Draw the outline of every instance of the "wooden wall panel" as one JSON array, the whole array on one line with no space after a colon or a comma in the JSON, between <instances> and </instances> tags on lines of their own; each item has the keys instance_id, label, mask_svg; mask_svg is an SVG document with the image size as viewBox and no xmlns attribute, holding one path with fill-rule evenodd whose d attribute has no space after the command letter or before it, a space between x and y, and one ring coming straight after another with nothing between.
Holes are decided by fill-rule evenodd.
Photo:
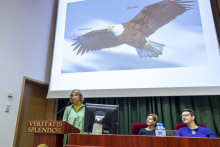
<instances>
[{"instance_id":1,"label":"wooden wall panel","mask_svg":"<svg viewBox=\"0 0 220 147\"><path fill-rule=\"evenodd\" d=\"M47 120L53 116L55 111L56 100L54 99L47 99L46 103L45 116L45 120ZM50 119L53 120L54 120L54 118Z\"/></svg>"},{"instance_id":2,"label":"wooden wall panel","mask_svg":"<svg viewBox=\"0 0 220 147\"><path fill-rule=\"evenodd\" d=\"M48 118L53 116L55 111L55 99L46 99L47 94L48 90L48 84L46 83L37 83L37 81L33 81L29 79L27 80L26 78L23 91L23 96L21 99L21 104L20 102L21 107L20 112L20 116L18 123L15 147L28 147L32 146L34 134L30 133L26 133L27 121L30 120L47 120Z\"/></svg>"},{"instance_id":3,"label":"wooden wall panel","mask_svg":"<svg viewBox=\"0 0 220 147\"><path fill-rule=\"evenodd\" d=\"M217 0L218 6L218 10L220 10L220 0ZM220 16L220 11L219 14Z\"/></svg>"}]
</instances>

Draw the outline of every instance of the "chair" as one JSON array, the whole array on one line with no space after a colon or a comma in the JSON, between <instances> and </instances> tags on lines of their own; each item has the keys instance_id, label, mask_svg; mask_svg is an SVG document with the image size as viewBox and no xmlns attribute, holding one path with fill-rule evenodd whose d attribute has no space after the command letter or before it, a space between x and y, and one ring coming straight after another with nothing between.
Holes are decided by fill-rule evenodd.
<instances>
[{"instance_id":1,"label":"chair","mask_svg":"<svg viewBox=\"0 0 220 147\"><path fill-rule=\"evenodd\" d=\"M187 124L183 123L177 123L175 126L175 130L177 130L184 127L187 127ZM204 124L195 124L202 127L206 127L206 125Z\"/></svg>"},{"instance_id":2,"label":"chair","mask_svg":"<svg viewBox=\"0 0 220 147\"><path fill-rule=\"evenodd\" d=\"M131 128L131 135L138 135L140 129L148 127L149 126L145 123L141 123L136 122L132 123Z\"/></svg>"}]
</instances>

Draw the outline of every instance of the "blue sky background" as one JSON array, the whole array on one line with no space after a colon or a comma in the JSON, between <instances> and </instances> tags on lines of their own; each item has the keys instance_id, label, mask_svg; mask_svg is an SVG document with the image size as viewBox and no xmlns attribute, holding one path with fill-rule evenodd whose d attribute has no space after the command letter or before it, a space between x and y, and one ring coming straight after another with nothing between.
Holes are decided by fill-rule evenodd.
<instances>
[{"instance_id":1,"label":"blue sky background","mask_svg":"<svg viewBox=\"0 0 220 147\"><path fill-rule=\"evenodd\" d=\"M66 20L62 66L62 73L86 72L97 71L122 70L142 69L159 68L185 67L196 66L206 66L208 63L202 28L201 19L197 0L193 4L193 9L186 12L161 28L148 38L149 40L160 43L165 45L162 55L157 58L139 58L135 48L127 45L122 45L118 47L85 53L84 55L76 55L77 51L73 51L74 46L70 46L74 43L73 39L75 34L77 36L82 35L92 30L79 31L79 29L86 28L91 28L93 30L106 29L112 24L118 24L130 21L135 16L146 6L157 2L161 2L163 0L91 0L86 1L67 3ZM127 7L131 7L133 6L139 6L139 8L127 9Z\"/></svg>"}]
</instances>

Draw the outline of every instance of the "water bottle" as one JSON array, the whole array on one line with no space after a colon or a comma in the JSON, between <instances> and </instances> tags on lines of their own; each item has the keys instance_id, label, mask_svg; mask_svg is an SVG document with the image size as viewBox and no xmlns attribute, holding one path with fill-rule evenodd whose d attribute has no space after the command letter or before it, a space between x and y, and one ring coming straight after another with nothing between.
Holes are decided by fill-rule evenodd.
<instances>
[{"instance_id":1,"label":"water bottle","mask_svg":"<svg viewBox=\"0 0 220 147\"><path fill-rule=\"evenodd\" d=\"M161 136L166 136L166 130L163 123L160 124L161 128Z\"/></svg>"},{"instance_id":2,"label":"water bottle","mask_svg":"<svg viewBox=\"0 0 220 147\"><path fill-rule=\"evenodd\" d=\"M160 125L162 124L158 123L155 125L157 125L155 131L155 135L157 136L161 136L161 129Z\"/></svg>"}]
</instances>

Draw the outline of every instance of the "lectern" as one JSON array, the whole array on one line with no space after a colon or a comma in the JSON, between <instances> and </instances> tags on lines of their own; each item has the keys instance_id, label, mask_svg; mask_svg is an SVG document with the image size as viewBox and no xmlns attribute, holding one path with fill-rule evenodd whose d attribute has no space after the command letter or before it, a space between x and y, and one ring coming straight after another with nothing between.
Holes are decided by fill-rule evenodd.
<instances>
[{"instance_id":1,"label":"lectern","mask_svg":"<svg viewBox=\"0 0 220 147\"><path fill-rule=\"evenodd\" d=\"M80 133L80 130L75 127L64 121L54 121L36 120L29 120L28 122L27 129L27 133L34 133L33 147L62 147L63 145L63 138L64 134L75 133Z\"/></svg>"}]
</instances>

